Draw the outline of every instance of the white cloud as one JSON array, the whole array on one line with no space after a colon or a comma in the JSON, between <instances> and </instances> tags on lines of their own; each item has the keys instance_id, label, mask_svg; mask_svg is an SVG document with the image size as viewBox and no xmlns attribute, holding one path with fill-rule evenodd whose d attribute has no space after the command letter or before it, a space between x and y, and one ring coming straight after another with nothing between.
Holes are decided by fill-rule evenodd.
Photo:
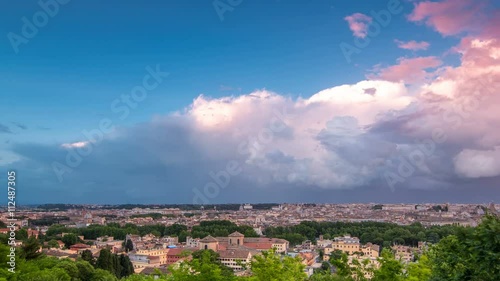
<instances>
[{"instance_id":1,"label":"white cloud","mask_svg":"<svg viewBox=\"0 0 500 281\"><path fill-rule=\"evenodd\" d=\"M78 141L80 142L68 143L63 143L61 146L61 147L66 148L79 148L84 147L89 144L89 141Z\"/></svg>"},{"instance_id":2,"label":"white cloud","mask_svg":"<svg viewBox=\"0 0 500 281\"><path fill-rule=\"evenodd\" d=\"M496 146L493 150L476 150L466 149L460 152L454 159L454 163L456 171L459 175L470 178L491 177L500 175L500 146Z\"/></svg>"}]
</instances>

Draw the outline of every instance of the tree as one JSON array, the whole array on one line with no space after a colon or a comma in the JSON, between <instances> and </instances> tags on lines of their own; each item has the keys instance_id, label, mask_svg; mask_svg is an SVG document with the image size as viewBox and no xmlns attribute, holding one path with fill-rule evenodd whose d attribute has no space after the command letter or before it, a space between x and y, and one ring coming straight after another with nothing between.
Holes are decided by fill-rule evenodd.
<instances>
[{"instance_id":1,"label":"tree","mask_svg":"<svg viewBox=\"0 0 500 281\"><path fill-rule=\"evenodd\" d=\"M336 274L342 277L350 277L354 274L349 264L347 254L339 250L335 250L331 255L330 259L330 263L335 267Z\"/></svg>"},{"instance_id":2,"label":"tree","mask_svg":"<svg viewBox=\"0 0 500 281\"><path fill-rule=\"evenodd\" d=\"M81 254L81 259L85 261L92 265L94 265L95 261L92 252L89 250L84 250Z\"/></svg>"},{"instance_id":3,"label":"tree","mask_svg":"<svg viewBox=\"0 0 500 281\"><path fill-rule=\"evenodd\" d=\"M322 260L323 260L324 256L324 250L322 249L320 249L318 253L319 253L319 259Z\"/></svg>"},{"instance_id":4,"label":"tree","mask_svg":"<svg viewBox=\"0 0 500 281\"><path fill-rule=\"evenodd\" d=\"M125 244L125 248L126 252L132 251L134 249L133 246L133 242L129 239L127 239Z\"/></svg>"},{"instance_id":5,"label":"tree","mask_svg":"<svg viewBox=\"0 0 500 281\"><path fill-rule=\"evenodd\" d=\"M122 255L119 256L111 253L109 249L102 249L96 262L94 267L108 271L114 275L118 278L126 277L134 273L133 266L128 256Z\"/></svg>"},{"instance_id":6,"label":"tree","mask_svg":"<svg viewBox=\"0 0 500 281\"><path fill-rule=\"evenodd\" d=\"M93 275L95 270L94 268L89 262L85 261L81 260L83 261L77 261L76 264L78 271L78 273L79 279L83 281L91 279Z\"/></svg>"},{"instance_id":7,"label":"tree","mask_svg":"<svg viewBox=\"0 0 500 281\"><path fill-rule=\"evenodd\" d=\"M472 265L474 265L473 273L476 278L484 281L493 280L500 280L500 217L492 215L486 215L481 222L474 230L470 238L465 241L468 247L467 252L471 253Z\"/></svg>"},{"instance_id":8,"label":"tree","mask_svg":"<svg viewBox=\"0 0 500 281\"><path fill-rule=\"evenodd\" d=\"M224 275L224 274L221 268L218 264L212 262L213 260L213 255L208 251L200 251L200 252L197 258L193 258L191 261L187 261L183 262L177 267L171 266L169 269L172 274L171 279L168 280L183 281L230 281L235 280L235 276L232 274L228 276Z\"/></svg>"},{"instance_id":9,"label":"tree","mask_svg":"<svg viewBox=\"0 0 500 281\"><path fill-rule=\"evenodd\" d=\"M333 260L337 260L342 258L343 254L344 253L340 250L337 249L333 251L330 254L330 261Z\"/></svg>"},{"instance_id":10,"label":"tree","mask_svg":"<svg viewBox=\"0 0 500 281\"><path fill-rule=\"evenodd\" d=\"M325 271L329 272L331 268L331 266L329 262L323 261L321 267L322 270Z\"/></svg>"},{"instance_id":11,"label":"tree","mask_svg":"<svg viewBox=\"0 0 500 281\"><path fill-rule=\"evenodd\" d=\"M405 244L405 240L401 238L397 237L399 238L395 238L393 241L393 244L398 245L403 245Z\"/></svg>"},{"instance_id":12,"label":"tree","mask_svg":"<svg viewBox=\"0 0 500 281\"><path fill-rule=\"evenodd\" d=\"M455 235L451 235L442 239L439 243L432 247L428 253L432 270L432 280L474 280L489 281L500 280L500 241L500 221L499 216L487 215L476 228L464 229Z\"/></svg>"},{"instance_id":13,"label":"tree","mask_svg":"<svg viewBox=\"0 0 500 281\"><path fill-rule=\"evenodd\" d=\"M193 260L197 260L200 264L202 266L208 264L216 265L220 270L220 274L223 276L230 277L228 276L233 276L233 272L232 269L222 264L219 260L219 254L215 252L212 250L200 250L192 253L192 258Z\"/></svg>"},{"instance_id":14,"label":"tree","mask_svg":"<svg viewBox=\"0 0 500 281\"><path fill-rule=\"evenodd\" d=\"M96 269L93 274L90 280L91 281L116 281L118 280L115 275L108 271L101 269Z\"/></svg>"},{"instance_id":15,"label":"tree","mask_svg":"<svg viewBox=\"0 0 500 281\"><path fill-rule=\"evenodd\" d=\"M79 240L78 236L76 234L70 233L65 235L64 235L61 240L65 245L66 248L68 248L73 245L77 243Z\"/></svg>"},{"instance_id":16,"label":"tree","mask_svg":"<svg viewBox=\"0 0 500 281\"><path fill-rule=\"evenodd\" d=\"M59 247L59 242L58 244L57 240L53 239L51 239L47 244L49 248L53 248L58 249Z\"/></svg>"},{"instance_id":17,"label":"tree","mask_svg":"<svg viewBox=\"0 0 500 281\"><path fill-rule=\"evenodd\" d=\"M379 268L373 272L373 278L370 280L377 281L384 281L389 280L394 281L403 280L403 266L400 261L396 260L392 252L388 249L383 249L381 255L381 256L378 260L380 264Z\"/></svg>"},{"instance_id":18,"label":"tree","mask_svg":"<svg viewBox=\"0 0 500 281\"><path fill-rule=\"evenodd\" d=\"M298 257L294 258L288 256L282 257L276 254L274 250L262 252L262 255L256 255L251 263L251 269L253 276L252 280L265 281L290 281L294 280L299 281L303 281L307 276L304 271L305 266L303 265Z\"/></svg>"},{"instance_id":19,"label":"tree","mask_svg":"<svg viewBox=\"0 0 500 281\"><path fill-rule=\"evenodd\" d=\"M28 234L26 229L24 228L19 229L16 233L16 239L21 240L25 241L24 240L28 239Z\"/></svg>"},{"instance_id":20,"label":"tree","mask_svg":"<svg viewBox=\"0 0 500 281\"><path fill-rule=\"evenodd\" d=\"M79 271L78 268L74 262L68 259L64 259L66 260L60 260L56 266L54 267L56 268L60 268L64 270L71 278L73 280L74 280L78 279L79 275Z\"/></svg>"},{"instance_id":21,"label":"tree","mask_svg":"<svg viewBox=\"0 0 500 281\"><path fill-rule=\"evenodd\" d=\"M113 259L113 255L110 251L109 249L103 249L99 252L99 256L96 262L96 268L102 269L110 272L114 274L115 272L115 264Z\"/></svg>"},{"instance_id":22,"label":"tree","mask_svg":"<svg viewBox=\"0 0 500 281\"><path fill-rule=\"evenodd\" d=\"M416 262L409 263L406 268L406 275L404 279L406 281L426 281L430 280L432 274L431 267L428 257L426 255L422 255Z\"/></svg>"},{"instance_id":23,"label":"tree","mask_svg":"<svg viewBox=\"0 0 500 281\"><path fill-rule=\"evenodd\" d=\"M432 243L436 243L438 242L440 237L438 236L440 235L435 232L432 232L428 233L427 237L427 241Z\"/></svg>"},{"instance_id":24,"label":"tree","mask_svg":"<svg viewBox=\"0 0 500 281\"><path fill-rule=\"evenodd\" d=\"M122 271L123 269L121 263L120 263L121 261L119 256L115 254L112 254L112 259L113 263L114 273L117 278L121 278Z\"/></svg>"},{"instance_id":25,"label":"tree","mask_svg":"<svg viewBox=\"0 0 500 281\"><path fill-rule=\"evenodd\" d=\"M120 277L126 277L134 273L134 270L133 265L130 260L128 256L122 254L119 258L120 260L121 270Z\"/></svg>"},{"instance_id":26,"label":"tree","mask_svg":"<svg viewBox=\"0 0 500 281\"><path fill-rule=\"evenodd\" d=\"M313 274L308 280L309 281L352 281L353 279L349 277L344 277L337 275L332 275L329 273L315 273L317 274Z\"/></svg>"},{"instance_id":27,"label":"tree","mask_svg":"<svg viewBox=\"0 0 500 281\"><path fill-rule=\"evenodd\" d=\"M48 237L40 232L38 235L37 239L38 239L41 244L43 244L46 240L47 238Z\"/></svg>"},{"instance_id":28,"label":"tree","mask_svg":"<svg viewBox=\"0 0 500 281\"><path fill-rule=\"evenodd\" d=\"M21 257L27 260L35 259L41 256L42 254L40 251L40 245L37 239L33 236L29 238L28 238L26 242L22 244L21 251Z\"/></svg>"},{"instance_id":29,"label":"tree","mask_svg":"<svg viewBox=\"0 0 500 281\"><path fill-rule=\"evenodd\" d=\"M19 278L19 280L28 280L47 281L51 281L55 280L62 281L71 281L71 277L62 268L50 268L52 269L47 269L25 272L26 273L23 272L22 278Z\"/></svg>"}]
</instances>

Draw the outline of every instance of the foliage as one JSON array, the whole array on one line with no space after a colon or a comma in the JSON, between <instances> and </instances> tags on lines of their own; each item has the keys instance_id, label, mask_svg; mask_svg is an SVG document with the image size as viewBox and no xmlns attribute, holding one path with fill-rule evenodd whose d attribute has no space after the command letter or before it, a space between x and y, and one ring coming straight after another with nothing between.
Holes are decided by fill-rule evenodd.
<instances>
[{"instance_id":1,"label":"foliage","mask_svg":"<svg viewBox=\"0 0 500 281\"><path fill-rule=\"evenodd\" d=\"M383 249L379 259L380 267L374 271L372 281L380 281L391 280L396 281L403 280L403 269L404 267L402 263L394 258L394 255L387 249Z\"/></svg>"},{"instance_id":2,"label":"foliage","mask_svg":"<svg viewBox=\"0 0 500 281\"><path fill-rule=\"evenodd\" d=\"M65 235L60 240L64 243L66 248L68 248L73 245L79 242L79 240L78 236L72 233L69 233Z\"/></svg>"},{"instance_id":3,"label":"foliage","mask_svg":"<svg viewBox=\"0 0 500 281\"><path fill-rule=\"evenodd\" d=\"M159 219L163 217L164 216L160 213L147 213L145 214L139 214L131 215L130 218L142 218L151 217L153 219Z\"/></svg>"},{"instance_id":4,"label":"foliage","mask_svg":"<svg viewBox=\"0 0 500 281\"><path fill-rule=\"evenodd\" d=\"M305 280L306 276L304 272L305 266L301 264L299 257L293 258L288 256L282 257L278 255L272 250L268 252L262 252L262 255L256 255L251 263L251 270L253 275L249 280L256 281L292 281L294 280L299 281Z\"/></svg>"},{"instance_id":5,"label":"foliage","mask_svg":"<svg viewBox=\"0 0 500 281\"><path fill-rule=\"evenodd\" d=\"M81 258L76 261L43 256L39 251L41 244L33 237L28 238L16 252L16 273L10 273L4 266L0 267L0 280L22 280L103 281L115 281L119 279L131 281L157 280L178 281L286 281L290 280L305 281L364 281L366 272L370 273L375 281L385 280L406 281L496 281L500 279L500 220L497 216L488 215L484 217L482 223L474 228L458 228L418 257L417 261L404 264L397 260L389 249L384 249L379 259L380 267L373 269L367 259L350 260L345 253L333 252L330 257L330 261L322 264L322 268L314 273L310 278L306 277L300 259L279 255L273 251L264 252L260 255L256 255L247 270L248 276L238 277L233 274L230 269L221 264L218 259L218 254L210 250L199 251L192 253L192 259L187 259L178 265L169 267L170 274L166 276L159 274L159 278L134 274L132 265L127 255L116 255L107 250L102 250L94 268L92 253L84 251ZM5 240L0 246L0 264L7 264L10 247L4 244ZM205 225L205 229L216 231L222 225L233 226L225 222ZM440 229L433 229L431 233L441 234ZM314 228L314 224L305 224L304 227ZM330 269L337 274L330 274ZM393 230L395 234L401 230ZM423 236L417 232L416 235Z\"/></svg>"},{"instance_id":6,"label":"foliage","mask_svg":"<svg viewBox=\"0 0 500 281\"><path fill-rule=\"evenodd\" d=\"M418 260L418 262L412 262L407 265L406 270L406 277L405 281L413 281L430 280L431 274L432 274L431 267L428 257L426 255L422 255Z\"/></svg>"},{"instance_id":7,"label":"foliage","mask_svg":"<svg viewBox=\"0 0 500 281\"><path fill-rule=\"evenodd\" d=\"M191 236L195 238L202 238L206 236L211 235L215 237L226 237L233 232L237 231L243 234L247 237L258 237L257 233L253 229L252 227L248 226L239 226L229 221L225 220L216 220L214 221L203 221L198 225L192 227Z\"/></svg>"},{"instance_id":8,"label":"foliage","mask_svg":"<svg viewBox=\"0 0 500 281\"><path fill-rule=\"evenodd\" d=\"M107 249L102 249L100 252L95 264L95 268L102 269L114 274L118 278L120 278L128 276L134 273L133 266L128 256L122 255L117 255L112 253Z\"/></svg>"},{"instance_id":9,"label":"foliage","mask_svg":"<svg viewBox=\"0 0 500 281\"><path fill-rule=\"evenodd\" d=\"M484 217L482 222L475 228L459 228L454 235L449 235L430 248L427 252L420 256L416 262L411 262L405 265L395 259L392 253L387 249L383 250L379 259L380 267L372 272L374 277L370 280L379 281L391 280L400 281L461 281L465 280L476 281L489 281L500 280L500 220L498 216L489 215ZM356 271L361 263L353 263L350 267L346 254L342 254L339 258L337 254L331 256L330 262L336 269L338 275L349 280L356 280L353 276L359 276Z\"/></svg>"},{"instance_id":10,"label":"foliage","mask_svg":"<svg viewBox=\"0 0 500 281\"><path fill-rule=\"evenodd\" d=\"M98 268L109 271L114 273L115 271L115 263L113 257L114 255L107 249L102 249L99 254L99 257L97 258L95 266Z\"/></svg>"},{"instance_id":11,"label":"foliage","mask_svg":"<svg viewBox=\"0 0 500 281\"><path fill-rule=\"evenodd\" d=\"M482 223L474 229L469 229L447 237L439 242L429 253L430 262L432 271L432 280L474 280L489 281L500 280L500 220L498 216L489 215L484 217Z\"/></svg>"},{"instance_id":12,"label":"foliage","mask_svg":"<svg viewBox=\"0 0 500 281\"><path fill-rule=\"evenodd\" d=\"M219 256L220 255L212 250L200 250L192 253L192 256L193 260L197 260L201 263L208 263L213 264L219 267L221 271L221 275L225 276L229 276L233 275L233 270L228 267L224 265L218 260Z\"/></svg>"},{"instance_id":13,"label":"foliage","mask_svg":"<svg viewBox=\"0 0 500 281\"><path fill-rule=\"evenodd\" d=\"M62 222L63 221L69 221L69 217L65 216L47 216L39 219L30 219L29 221L29 225L32 226L49 226L54 224L58 224Z\"/></svg>"},{"instance_id":14,"label":"foliage","mask_svg":"<svg viewBox=\"0 0 500 281\"><path fill-rule=\"evenodd\" d=\"M170 280L181 281L200 281L204 280L223 281L230 281L236 279L232 272L228 273L218 261L216 261L217 255L214 251L199 251L194 253L193 260L181 263L178 268L171 267L170 270L172 273Z\"/></svg>"},{"instance_id":15,"label":"foliage","mask_svg":"<svg viewBox=\"0 0 500 281\"><path fill-rule=\"evenodd\" d=\"M51 239L47 244L49 248L57 248L55 249L59 248L59 242L58 244L57 240L53 239Z\"/></svg>"},{"instance_id":16,"label":"foliage","mask_svg":"<svg viewBox=\"0 0 500 281\"><path fill-rule=\"evenodd\" d=\"M122 254L122 255L119 256L119 260L121 268L120 277L126 277L133 274L134 272L134 270L133 265L128 256Z\"/></svg>"},{"instance_id":17,"label":"foliage","mask_svg":"<svg viewBox=\"0 0 500 281\"><path fill-rule=\"evenodd\" d=\"M22 228L17 231L16 232L16 239L25 241L24 240L28 239L28 234L26 229L24 228Z\"/></svg>"},{"instance_id":18,"label":"foliage","mask_svg":"<svg viewBox=\"0 0 500 281\"><path fill-rule=\"evenodd\" d=\"M52 257L47 257L42 255L38 255L27 260L25 258L24 254L17 257L15 273L8 272L4 265L0 267L0 280L39 281L51 281L55 280L68 281L117 281L116 277L107 271L99 269L96 270L92 265L85 261L81 260L77 261L73 261L69 259L59 259ZM7 261L6 257L9 252L9 247L3 244L0 244L0 262L5 265Z\"/></svg>"},{"instance_id":19,"label":"foliage","mask_svg":"<svg viewBox=\"0 0 500 281\"><path fill-rule=\"evenodd\" d=\"M92 253L90 250L83 250L81 254L81 258L82 260L87 262L92 265L96 264Z\"/></svg>"},{"instance_id":20,"label":"foliage","mask_svg":"<svg viewBox=\"0 0 500 281\"><path fill-rule=\"evenodd\" d=\"M127 239L125 243L125 248L126 252L132 251L134 249L133 244L133 242L129 239Z\"/></svg>"},{"instance_id":21,"label":"foliage","mask_svg":"<svg viewBox=\"0 0 500 281\"><path fill-rule=\"evenodd\" d=\"M21 247L21 257L27 260L35 259L41 256L40 248L41 246L37 239L33 236L31 237L25 241Z\"/></svg>"},{"instance_id":22,"label":"foliage","mask_svg":"<svg viewBox=\"0 0 500 281\"><path fill-rule=\"evenodd\" d=\"M291 245L296 245L301 243L306 240L315 241L319 235L324 235L325 239L341 236L348 234L360 238L360 242L364 244L369 242L386 247L396 243L411 246L417 246L419 241L436 243L442 238L460 231L464 227L456 226L439 226L423 227L420 223L416 223L409 225L399 225L391 223L375 222L322 222L304 221L297 225L284 227L282 226L274 227L270 227L265 230L264 234L269 237L283 238L289 241Z\"/></svg>"}]
</instances>

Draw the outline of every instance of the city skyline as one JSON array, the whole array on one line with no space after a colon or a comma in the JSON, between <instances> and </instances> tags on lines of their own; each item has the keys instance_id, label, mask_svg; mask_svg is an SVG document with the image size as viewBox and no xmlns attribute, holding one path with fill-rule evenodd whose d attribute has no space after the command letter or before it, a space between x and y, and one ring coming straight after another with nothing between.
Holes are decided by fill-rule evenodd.
<instances>
[{"instance_id":1,"label":"city skyline","mask_svg":"<svg viewBox=\"0 0 500 281\"><path fill-rule=\"evenodd\" d=\"M389 0L364 2L322 0L311 3L276 1L203 1L191 2L77 1L49 0L2 4L0 33L5 35L0 44L0 85L3 89L0 98L0 172L16 171L17 204L69 203L110 204L207 204L275 202L344 203L481 203L500 202L500 135L497 130L500 81L500 9L500 3L493 1L454 0L430 1Z\"/></svg>"}]
</instances>

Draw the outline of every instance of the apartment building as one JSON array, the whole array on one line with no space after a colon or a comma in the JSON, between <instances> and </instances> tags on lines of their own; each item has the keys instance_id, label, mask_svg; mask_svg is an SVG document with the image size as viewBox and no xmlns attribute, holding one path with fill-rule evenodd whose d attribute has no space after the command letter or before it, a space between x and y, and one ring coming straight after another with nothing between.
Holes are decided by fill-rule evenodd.
<instances>
[{"instance_id":1,"label":"apartment building","mask_svg":"<svg viewBox=\"0 0 500 281\"><path fill-rule=\"evenodd\" d=\"M349 255L351 255L358 252L361 252L360 243L359 239L357 237L353 237L346 235L346 236L334 238L331 245L327 246L324 250L326 255L330 255L332 251L339 250L348 254Z\"/></svg>"},{"instance_id":2,"label":"apartment building","mask_svg":"<svg viewBox=\"0 0 500 281\"><path fill-rule=\"evenodd\" d=\"M134 267L135 268L154 267L158 267L167 264L167 254L169 250L164 248L158 248L154 249L146 249L130 251L128 255Z\"/></svg>"},{"instance_id":3,"label":"apartment building","mask_svg":"<svg viewBox=\"0 0 500 281\"><path fill-rule=\"evenodd\" d=\"M362 252L364 257L377 258L379 257L380 250L380 246L371 243L367 243L367 244L360 246L361 254Z\"/></svg>"},{"instance_id":4,"label":"apartment building","mask_svg":"<svg viewBox=\"0 0 500 281\"><path fill-rule=\"evenodd\" d=\"M252 254L251 251L247 250L233 249L229 249L227 250L223 250L219 252L219 261L223 264L227 266L235 271L240 271L244 269L244 266L250 264L252 258Z\"/></svg>"},{"instance_id":5,"label":"apartment building","mask_svg":"<svg viewBox=\"0 0 500 281\"><path fill-rule=\"evenodd\" d=\"M407 262L412 262L414 258L414 250L412 247L400 245L395 245L390 248L392 249L394 253L396 258L399 259L404 262L409 263Z\"/></svg>"}]
</instances>

